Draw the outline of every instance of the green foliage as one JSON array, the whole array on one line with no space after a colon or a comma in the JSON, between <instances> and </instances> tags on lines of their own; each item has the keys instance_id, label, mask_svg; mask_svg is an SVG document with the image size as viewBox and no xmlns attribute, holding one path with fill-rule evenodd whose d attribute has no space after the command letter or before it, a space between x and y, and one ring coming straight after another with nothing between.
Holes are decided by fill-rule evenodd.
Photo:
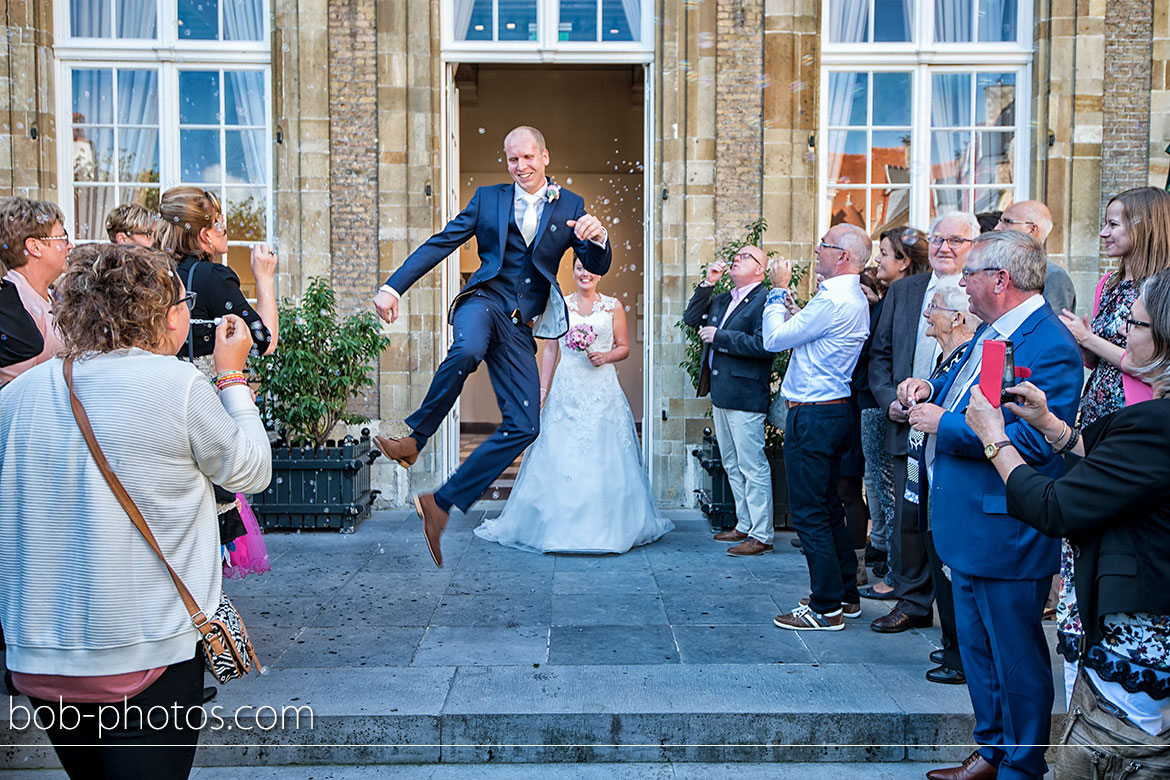
<instances>
[{"instance_id":1,"label":"green foliage","mask_svg":"<svg viewBox=\"0 0 1170 780\"><path fill-rule=\"evenodd\" d=\"M374 313L366 311L340 320L336 312L335 295L324 278L314 277L299 304L286 297L279 306L279 342L272 355L250 358L252 377L259 381L258 395L263 399L266 421L275 426L284 439L294 446L321 446L336 423L354 424L368 421L365 417L346 413L347 404L360 389L375 385L373 365L390 340L381 333L381 324Z\"/></svg>"},{"instance_id":2,"label":"green foliage","mask_svg":"<svg viewBox=\"0 0 1170 780\"><path fill-rule=\"evenodd\" d=\"M727 242L719 250L711 262L721 259L729 270L734 257L744 246L762 246L762 237L767 225L765 219L761 218L745 225L743 238ZM698 389L703 344L698 335L697 329L690 327L680 320L676 325L682 330L685 340L685 360L679 364L686 370L694 389ZM790 349L776 354L773 363L770 382L773 397L778 391L789 361ZM766 422L766 444L774 446L782 443L783 433L770 424ZM729 273L725 273L714 288L713 295L728 291L733 287ZM795 287L803 276L805 268L794 265L790 288ZM702 266L699 282L705 277L709 262ZM772 288L770 278L766 273L763 284L768 289ZM692 286L692 294L698 286L698 281ZM768 252L766 257L771 258L776 252Z\"/></svg>"}]
</instances>

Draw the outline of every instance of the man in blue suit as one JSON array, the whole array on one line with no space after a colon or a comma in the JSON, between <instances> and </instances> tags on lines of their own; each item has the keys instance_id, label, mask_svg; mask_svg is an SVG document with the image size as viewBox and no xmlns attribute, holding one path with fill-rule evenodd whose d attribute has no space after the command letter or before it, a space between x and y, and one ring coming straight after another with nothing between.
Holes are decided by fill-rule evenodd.
<instances>
[{"instance_id":1,"label":"man in blue suit","mask_svg":"<svg viewBox=\"0 0 1170 780\"><path fill-rule=\"evenodd\" d=\"M442 566L440 539L452 505L466 512L500 474L538 436L540 400L535 338L559 338L568 331L568 312L556 278L561 258L570 247L590 273L606 274L612 258L606 230L597 218L586 212L582 197L551 183L544 174L550 159L543 135L534 128L521 125L505 136L504 147L512 184L479 187L466 208L406 259L373 299L379 315L389 323L397 318L399 298L412 284L474 236L482 263L450 306L449 317L455 336L447 356L438 368L423 403L406 421L412 432L399 440L375 436L375 444L391 459L408 469L455 403L467 377L486 361L502 417L501 425L436 492L420 494L414 500L435 565Z\"/></svg>"},{"instance_id":2,"label":"man in blue suit","mask_svg":"<svg viewBox=\"0 0 1170 780\"><path fill-rule=\"evenodd\" d=\"M929 771L931 780L1014 780L1022 777L1038 780L1045 774L1044 747L1049 742L1050 716L1054 694L1048 647L1040 620L1052 577L1059 567L1059 539L1048 538L1007 514L1005 486L990 462L1003 447L1014 446L1029 464L1053 478L1063 474L1063 463L1041 434L1005 410L1007 440L985 447L963 419L972 387L979 379L984 339L1008 339L1013 343L1015 365L1031 370L1031 381L1046 392L1052 412L1070 424L1074 422L1083 379L1081 357L1074 339L1043 299L1046 259L1042 246L1028 234L1008 231L980 235L965 262L960 283L969 293L971 311L985 321L962 360L951 371L932 382L911 377L898 386L899 399L910 409L910 425L927 433L926 458L934 540L939 557L951 570L959 647L976 721L974 736L980 748L958 767Z\"/></svg>"}]
</instances>

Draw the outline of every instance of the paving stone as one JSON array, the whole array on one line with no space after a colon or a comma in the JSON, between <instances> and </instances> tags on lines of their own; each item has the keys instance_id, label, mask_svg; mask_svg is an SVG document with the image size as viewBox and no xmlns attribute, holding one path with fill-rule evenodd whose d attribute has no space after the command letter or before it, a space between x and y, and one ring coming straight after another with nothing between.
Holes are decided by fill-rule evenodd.
<instances>
[{"instance_id":1,"label":"paving stone","mask_svg":"<svg viewBox=\"0 0 1170 780\"><path fill-rule=\"evenodd\" d=\"M684 664L740 664L751 665L775 663L815 663L815 658L795 632L781 630L771 625L753 625L687 626L677 625L672 628Z\"/></svg>"},{"instance_id":2,"label":"paving stone","mask_svg":"<svg viewBox=\"0 0 1170 780\"><path fill-rule=\"evenodd\" d=\"M600 572L616 576L629 571L650 571L644 547L634 549L624 554L584 555L559 554L552 557L555 562L555 572Z\"/></svg>"},{"instance_id":3,"label":"paving stone","mask_svg":"<svg viewBox=\"0 0 1170 780\"><path fill-rule=\"evenodd\" d=\"M660 586L648 567L644 570L630 570L616 573L601 571L553 571L552 590L553 595L591 594L607 595L636 593L643 594L657 594Z\"/></svg>"},{"instance_id":4,"label":"paving stone","mask_svg":"<svg viewBox=\"0 0 1170 780\"><path fill-rule=\"evenodd\" d=\"M555 626L551 628L549 663L558 665L621 664L679 664L679 653L669 626L665 625L613 625Z\"/></svg>"},{"instance_id":5,"label":"paving stone","mask_svg":"<svg viewBox=\"0 0 1170 780\"><path fill-rule=\"evenodd\" d=\"M433 626L427 629L412 662L412 666L462 666L519 664L523 665L542 664L547 662L549 628L545 626L523 626L511 627L489 626Z\"/></svg>"},{"instance_id":6,"label":"paving stone","mask_svg":"<svg viewBox=\"0 0 1170 780\"><path fill-rule=\"evenodd\" d=\"M620 625L625 626L656 625L667 625L667 619L661 598L655 595L612 593L603 595L597 594L552 595L551 625L558 626Z\"/></svg>"},{"instance_id":7,"label":"paving stone","mask_svg":"<svg viewBox=\"0 0 1170 780\"><path fill-rule=\"evenodd\" d=\"M446 592L451 595L504 595L528 593L548 594L552 592L553 572L525 573L490 570L482 571L457 570L448 585Z\"/></svg>"},{"instance_id":8,"label":"paving stone","mask_svg":"<svg viewBox=\"0 0 1170 780\"><path fill-rule=\"evenodd\" d=\"M380 627L375 630L346 626L342 627L310 627L303 630L280 657L279 664L286 668L322 668L376 666L405 666L409 664L425 630L421 627L415 628Z\"/></svg>"},{"instance_id":9,"label":"paving stone","mask_svg":"<svg viewBox=\"0 0 1170 780\"><path fill-rule=\"evenodd\" d=\"M371 592L345 587L334 593L331 600L312 623L313 628L330 627L342 627L367 629L386 626L423 627L428 626L443 596L438 593L423 593L405 594L391 591Z\"/></svg>"},{"instance_id":10,"label":"paving stone","mask_svg":"<svg viewBox=\"0 0 1170 780\"><path fill-rule=\"evenodd\" d=\"M514 627L519 626L548 626L550 617L550 594L546 592L520 592L509 595L445 595L436 610L432 619L432 625L461 627L482 626Z\"/></svg>"},{"instance_id":11,"label":"paving stone","mask_svg":"<svg viewBox=\"0 0 1170 780\"><path fill-rule=\"evenodd\" d=\"M663 597L670 622L675 625L743 624L750 625L769 624L778 611L775 603L769 596L746 594L715 594L686 592L682 593L664 593Z\"/></svg>"}]
</instances>

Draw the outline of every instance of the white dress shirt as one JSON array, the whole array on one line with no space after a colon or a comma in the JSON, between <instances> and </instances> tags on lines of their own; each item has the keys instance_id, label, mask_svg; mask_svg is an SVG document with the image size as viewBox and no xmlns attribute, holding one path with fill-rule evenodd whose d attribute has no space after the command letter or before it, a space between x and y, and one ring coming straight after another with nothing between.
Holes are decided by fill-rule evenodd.
<instances>
[{"instance_id":1,"label":"white dress shirt","mask_svg":"<svg viewBox=\"0 0 1170 780\"><path fill-rule=\"evenodd\" d=\"M790 317L784 302L787 291L771 290L763 315L763 341L765 349L776 352L791 348L792 354L782 386L782 394L787 400L806 403L840 399L851 395L851 377L870 327L869 304L861 290L858 274L846 274L823 280L819 291L802 310Z\"/></svg>"}]
</instances>

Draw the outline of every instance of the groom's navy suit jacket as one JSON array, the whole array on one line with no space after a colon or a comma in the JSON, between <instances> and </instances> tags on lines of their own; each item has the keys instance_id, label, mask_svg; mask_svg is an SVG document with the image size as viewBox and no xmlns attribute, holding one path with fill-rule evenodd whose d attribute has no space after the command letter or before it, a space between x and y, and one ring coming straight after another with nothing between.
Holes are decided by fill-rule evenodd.
<instances>
[{"instance_id":1,"label":"groom's navy suit jacket","mask_svg":"<svg viewBox=\"0 0 1170 780\"><path fill-rule=\"evenodd\" d=\"M561 187L558 199L545 203L536 235L530 247L525 247L515 223L515 191L513 183L479 187L466 207L440 231L413 252L386 282L400 295L425 274L472 237L476 238L481 264L454 300L449 311L449 320L459 303L478 289L503 288L500 274L519 271L514 289L509 278L506 295L516 298L513 303L520 311L520 321L525 323L536 317L532 334L540 338L559 338L568 330L568 311L556 277L561 258L570 247L587 270L598 275L607 273L612 259L609 241L603 248L591 241L578 239L566 221L579 219L586 213L583 198Z\"/></svg>"}]
</instances>

